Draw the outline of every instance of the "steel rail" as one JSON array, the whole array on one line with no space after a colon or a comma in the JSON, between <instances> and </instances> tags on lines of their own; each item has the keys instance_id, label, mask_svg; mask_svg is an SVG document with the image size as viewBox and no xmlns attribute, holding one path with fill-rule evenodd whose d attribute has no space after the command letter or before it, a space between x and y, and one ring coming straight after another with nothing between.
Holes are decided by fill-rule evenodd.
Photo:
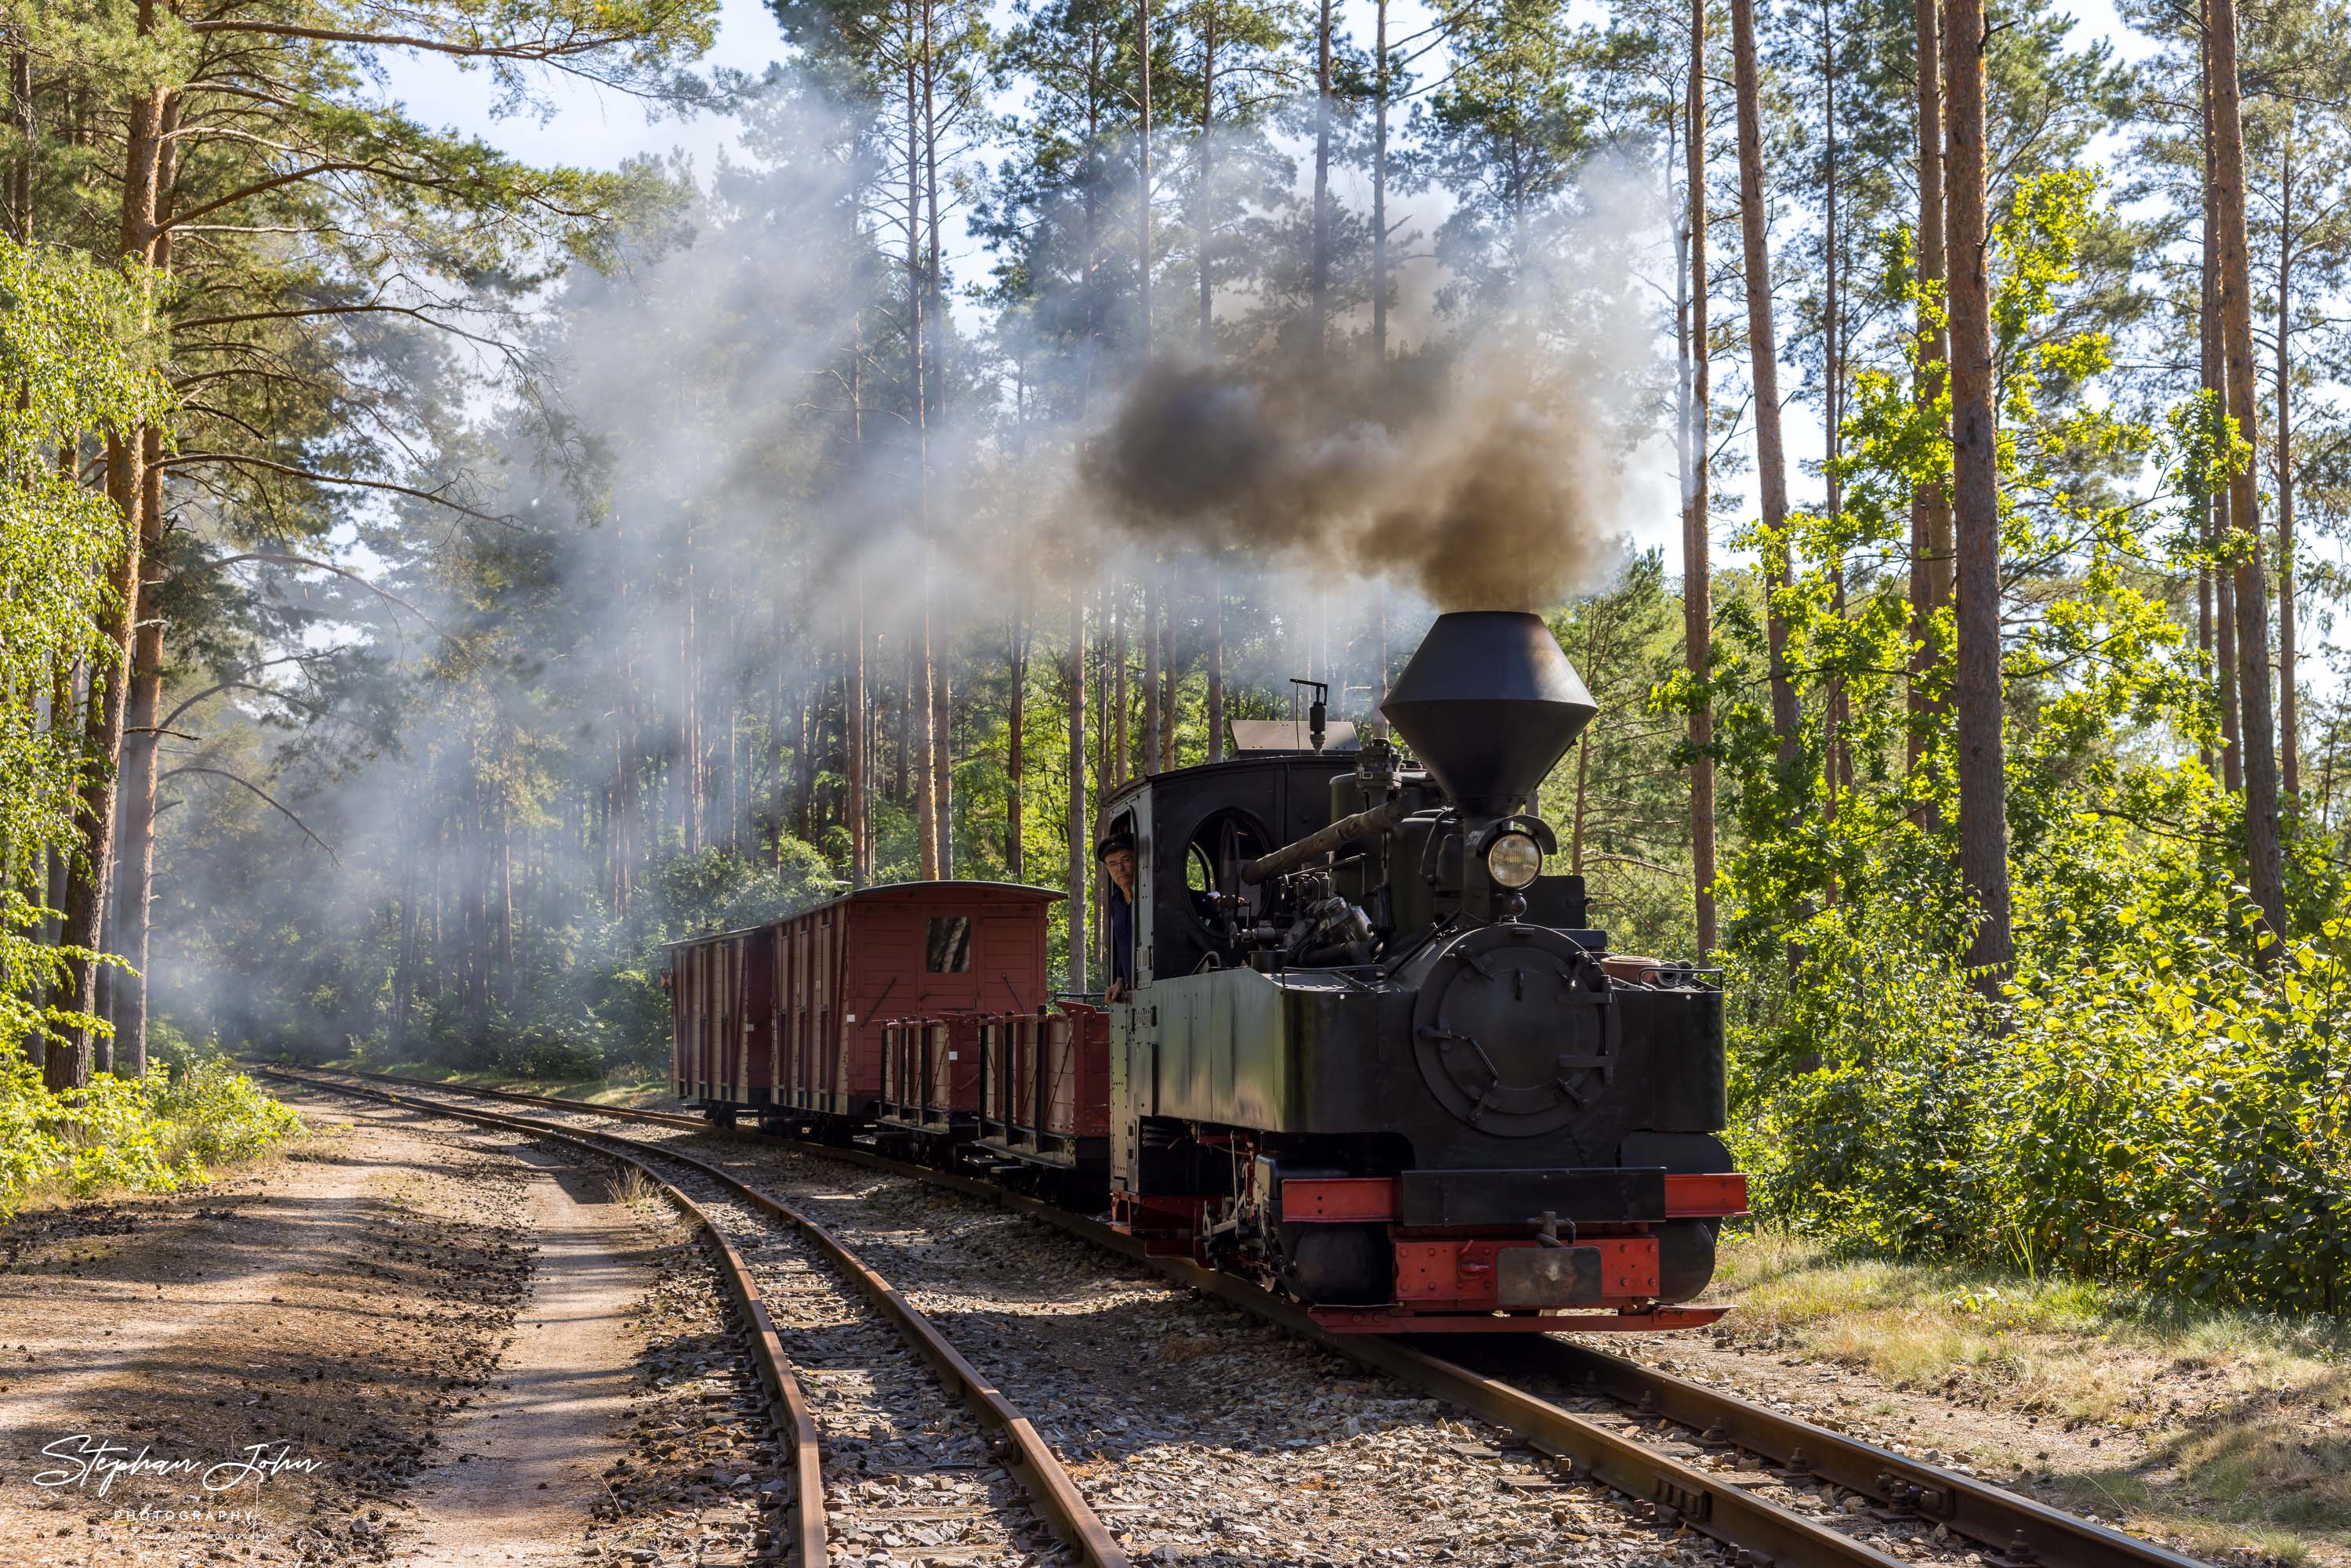
<instances>
[{"instance_id":1,"label":"steel rail","mask_svg":"<svg viewBox=\"0 0 2351 1568\"><path fill-rule=\"evenodd\" d=\"M1989 1549L1997 1568L2203 1568L2200 1561L2002 1489L1557 1335L1510 1336L1507 1344L1447 1343L1448 1360L1394 1336L1328 1334L1294 1305L1234 1276L1145 1252L1140 1242L1095 1220L976 1178L935 1170L860 1149L794 1141L784 1146L924 1180L1002 1206L1134 1260L1346 1355L1472 1409L1622 1490L1676 1511L1695 1528L1761 1555L1795 1561L1892 1563L1899 1561L1552 1405L1502 1379L1536 1372L1686 1427L1708 1445L1749 1452L1793 1475L1815 1478L1875 1500L1884 1512L1928 1528L1938 1525ZM370 1074L399 1082L684 1128L707 1136L721 1131L698 1117ZM1782 1544L1711 1529L1698 1511L1731 1529L1771 1535Z\"/></svg>"},{"instance_id":2,"label":"steel rail","mask_svg":"<svg viewBox=\"0 0 2351 1568\"><path fill-rule=\"evenodd\" d=\"M1891 1508L1995 1549L2004 1563L2042 1563L2050 1568L2198 1568L2198 1560L1979 1480L1749 1402L1693 1381L1560 1338L1541 1335L1525 1348L1542 1372L1701 1432L1705 1440L1753 1452L1850 1490L1876 1496ZM1524 1360L1513 1371L1530 1370Z\"/></svg>"},{"instance_id":3,"label":"steel rail","mask_svg":"<svg viewBox=\"0 0 2351 1568\"><path fill-rule=\"evenodd\" d=\"M768 1319L739 1257L692 1200L650 1169L643 1155L685 1166L768 1216L785 1221L815 1244L888 1317L905 1340L997 1434L989 1452L1019 1483L1044 1522L1092 1568L1130 1568L1130 1561L1030 1421L905 1298L819 1221L722 1168L689 1154L604 1133L574 1133L533 1118L465 1110L372 1089L277 1071L272 1076L332 1091L366 1095L405 1107L451 1114L563 1142L625 1160L645 1172L702 1222L737 1271L770 1347L778 1378L789 1386L797 1418L810 1421L808 1444L794 1443L804 1487L816 1473L814 1427ZM808 1555L804 1507L800 1562L812 1564L825 1563L821 1480L815 1479L815 1552ZM660 1117L660 1113L632 1113L632 1119ZM505 1091L483 1091L505 1098L522 1098ZM464 1088L419 1082L417 1088ZM544 1101L555 1107L575 1108L566 1102Z\"/></svg>"}]
</instances>

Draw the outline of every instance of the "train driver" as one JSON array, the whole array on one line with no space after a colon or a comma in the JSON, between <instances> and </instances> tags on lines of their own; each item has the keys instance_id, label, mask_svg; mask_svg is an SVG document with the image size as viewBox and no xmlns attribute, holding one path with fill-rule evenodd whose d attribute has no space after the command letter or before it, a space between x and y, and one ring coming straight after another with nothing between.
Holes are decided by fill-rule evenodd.
<instances>
[{"instance_id":1,"label":"train driver","mask_svg":"<svg viewBox=\"0 0 2351 1568\"><path fill-rule=\"evenodd\" d=\"M1111 884L1106 904L1111 976L1105 999L1112 1002L1127 1001L1134 988L1134 918L1133 904L1136 862L1135 841L1132 835L1121 831L1103 840L1098 848L1098 859Z\"/></svg>"}]
</instances>

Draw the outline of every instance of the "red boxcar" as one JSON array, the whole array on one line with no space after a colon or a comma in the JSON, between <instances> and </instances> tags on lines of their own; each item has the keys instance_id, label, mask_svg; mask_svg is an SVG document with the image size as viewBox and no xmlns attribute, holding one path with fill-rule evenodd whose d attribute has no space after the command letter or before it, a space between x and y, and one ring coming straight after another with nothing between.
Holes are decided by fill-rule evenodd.
<instances>
[{"instance_id":1,"label":"red boxcar","mask_svg":"<svg viewBox=\"0 0 2351 1568\"><path fill-rule=\"evenodd\" d=\"M720 1121L747 1111L768 1120L872 1121L883 1099L883 1021L986 1011L1034 1012L1048 1004L1046 912L1060 894L1002 883L904 883L866 889L761 927L694 938L671 945L674 1085L681 1099L702 1103Z\"/></svg>"}]
</instances>

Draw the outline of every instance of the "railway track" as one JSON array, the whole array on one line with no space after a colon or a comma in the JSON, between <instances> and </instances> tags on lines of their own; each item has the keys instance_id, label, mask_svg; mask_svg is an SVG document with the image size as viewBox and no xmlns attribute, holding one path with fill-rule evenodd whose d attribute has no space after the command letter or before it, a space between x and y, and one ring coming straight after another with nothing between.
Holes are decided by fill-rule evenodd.
<instances>
[{"instance_id":1,"label":"railway track","mask_svg":"<svg viewBox=\"0 0 2351 1568\"><path fill-rule=\"evenodd\" d=\"M1638 1363L1554 1336L1447 1336L1442 1345L1373 1336L1324 1334L1301 1311L1238 1280L1171 1259L1144 1258L1136 1243L1102 1224L973 1179L888 1159L865 1150L777 1144L745 1132L731 1138L764 1149L786 1148L946 1188L998 1210L1009 1210L1152 1267L1183 1283L1492 1423L1551 1460L1551 1479L1595 1481L1639 1501L1661 1527L1695 1531L1723 1544L1734 1563L1785 1565L1974 1563L2000 1568L2189 1568L2197 1560L2015 1494ZM366 1074L417 1091L494 1099L571 1116L631 1122L684 1136L721 1135L699 1117ZM507 1120L546 1127L534 1117Z\"/></svg>"},{"instance_id":2,"label":"railway track","mask_svg":"<svg viewBox=\"0 0 2351 1568\"><path fill-rule=\"evenodd\" d=\"M637 1171L701 1233L746 1331L745 1338L789 1457L789 1562L811 1565L848 1561L833 1545L836 1537L862 1561L862 1543L897 1539L907 1529L953 1536L935 1562L1036 1562L1048 1531L1087 1568L1128 1568L1128 1559L1030 1423L901 1292L823 1226L791 1205L686 1152L461 1105L427 1094L402 1094L304 1074L263 1070L275 1078L553 1141ZM943 1410L935 1390L942 1385L959 1397Z\"/></svg>"}]
</instances>

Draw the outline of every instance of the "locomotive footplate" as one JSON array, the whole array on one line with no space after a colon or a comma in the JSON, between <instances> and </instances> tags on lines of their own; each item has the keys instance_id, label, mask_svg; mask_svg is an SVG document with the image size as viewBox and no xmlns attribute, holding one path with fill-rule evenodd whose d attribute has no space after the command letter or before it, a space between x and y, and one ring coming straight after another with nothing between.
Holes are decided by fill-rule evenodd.
<instances>
[{"instance_id":1,"label":"locomotive footplate","mask_svg":"<svg viewBox=\"0 0 2351 1568\"><path fill-rule=\"evenodd\" d=\"M1670 1218L1729 1218L1747 1213L1746 1176L1739 1173L1683 1174L1646 1167L1601 1167L1579 1169L1493 1170L1415 1170L1392 1177L1287 1178L1281 1182L1281 1218L1300 1223L1377 1221L1430 1232L1460 1229L1521 1233L1547 1212L1574 1224L1652 1224Z\"/></svg>"}]
</instances>

